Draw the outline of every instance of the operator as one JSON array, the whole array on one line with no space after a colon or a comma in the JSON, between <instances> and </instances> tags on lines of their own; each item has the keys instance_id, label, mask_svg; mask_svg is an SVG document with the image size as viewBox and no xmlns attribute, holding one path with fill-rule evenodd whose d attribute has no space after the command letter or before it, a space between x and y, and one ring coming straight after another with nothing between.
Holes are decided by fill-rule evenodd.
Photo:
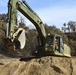
<instances>
[{"instance_id":1,"label":"operator","mask_svg":"<svg viewBox=\"0 0 76 75\"><path fill-rule=\"evenodd\" d=\"M58 50L58 44L56 39L55 38L54 44L55 50L59 51Z\"/></svg>"}]
</instances>

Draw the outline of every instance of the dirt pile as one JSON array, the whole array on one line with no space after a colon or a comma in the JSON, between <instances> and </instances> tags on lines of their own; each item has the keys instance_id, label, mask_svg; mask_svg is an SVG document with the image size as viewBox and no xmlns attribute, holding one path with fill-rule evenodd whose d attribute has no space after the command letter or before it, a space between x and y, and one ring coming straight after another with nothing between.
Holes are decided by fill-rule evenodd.
<instances>
[{"instance_id":1,"label":"dirt pile","mask_svg":"<svg viewBox=\"0 0 76 75\"><path fill-rule=\"evenodd\" d=\"M46 56L48 57L36 58L38 59L33 59L26 61L20 61L19 59L15 58L10 58L8 59L9 58L4 59L0 59L0 75L76 75L76 68L75 70L76 66L76 58L72 58L58 57Z\"/></svg>"}]
</instances>

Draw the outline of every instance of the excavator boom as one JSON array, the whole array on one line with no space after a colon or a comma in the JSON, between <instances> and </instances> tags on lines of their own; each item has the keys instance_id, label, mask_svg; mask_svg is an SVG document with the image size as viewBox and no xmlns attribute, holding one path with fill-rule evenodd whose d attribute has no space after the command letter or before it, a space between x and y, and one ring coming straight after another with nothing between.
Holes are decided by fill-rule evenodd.
<instances>
[{"instance_id":1,"label":"excavator boom","mask_svg":"<svg viewBox=\"0 0 76 75\"><path fill-rule=\"evenodd\" d=\"M46 33L43 22L42 21L38 15L33 11L27 3L23 0L23 2L21 2L17 0L13 1L15 0L9 0L8 4L8 8L9 22L9 29L8 33L9 31L9 36L13 36L15 29L14 31L17 19L17 9L19 11L28 19L34 24L38 32L39 38L40 36L41 43L43 46L45 41L46 35Z\"/></svg>"}]
</instances>

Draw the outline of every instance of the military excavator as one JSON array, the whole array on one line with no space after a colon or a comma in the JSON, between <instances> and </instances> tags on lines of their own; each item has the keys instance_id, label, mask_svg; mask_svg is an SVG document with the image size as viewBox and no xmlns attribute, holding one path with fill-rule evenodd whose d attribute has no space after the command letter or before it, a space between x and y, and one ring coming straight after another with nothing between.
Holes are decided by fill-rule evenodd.
<instances>
[{"instance_id":1,"label":"military excavator","mask_svg":"<svg viewBox=\"0 0 76 75\"><path fill-rule=\"evenodd\" d=\"M38 45L36 50L34 50L32 54L37 55L51 55L64 56L71 57L71 51L69 46L65 44L64 44L62 36L55 34L50 34L49 32L47 35L45 29L44 24L40 18L36 13L37 12L34 12L31 8L26 2L25 0L20 1L18 0L9 0L8 5L8 24L9 22L8 26L7 33L8 34L5 39L5 44L8 50L13 50L13 51L17 50L21 50L24 49L25 45L26 45L26 41L25 30L24 28L16 27L17 15L17 11L18 11L24 15L28 20L32 22L34 26L35 26L38 33Z\"/></svg>"}]
</instances>

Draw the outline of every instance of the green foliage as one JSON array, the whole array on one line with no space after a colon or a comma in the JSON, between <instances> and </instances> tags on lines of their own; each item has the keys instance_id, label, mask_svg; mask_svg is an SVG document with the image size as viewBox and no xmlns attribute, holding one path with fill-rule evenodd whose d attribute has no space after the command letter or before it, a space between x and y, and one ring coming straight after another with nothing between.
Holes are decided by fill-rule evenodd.
<instances>
[{"instance_id":1,"label":"green foliage","mask_svg":"<svg viewBox=\"0 0 76 75\"><path fill-rule=\"evenodd\" d=\"M76 22L74 21L70 21L66 24L65 22L63 25L62 30L65 34L67 32L65 31L70 32L76 32Z\"/></svg>"},{"instance_id":2,"label":"green foliage","mask_svg":"<svg viewBox=\"0 0 76 75\"><path fill-rule=\"evenodd\" d=\"M0 19L0 53L2 53L2 51L6 48L4 46L3 39L5 36L6 24L4 21L3 23Z\"/></svg>"},{"instance_id":3,"label":"green foliage","mask_svg":"<svg viewBox=\"0 0 76 75\"><path fill-rule=\"evenodd\" d=\"M2 20L2 21L7 23L7 14L0 14L0 20Z\"/></svg>"},{"instance_id":4,"label":"green foliage","mask_svg":"<svg viewBox=\"0 0 76 75\"><path fill-rule=\"evenodd\" d=\"M74 56L76 56L76 41L75 41L71 39L69 42L70 44L71 50L71 54Z\"/></svg>"}]
</instances>

